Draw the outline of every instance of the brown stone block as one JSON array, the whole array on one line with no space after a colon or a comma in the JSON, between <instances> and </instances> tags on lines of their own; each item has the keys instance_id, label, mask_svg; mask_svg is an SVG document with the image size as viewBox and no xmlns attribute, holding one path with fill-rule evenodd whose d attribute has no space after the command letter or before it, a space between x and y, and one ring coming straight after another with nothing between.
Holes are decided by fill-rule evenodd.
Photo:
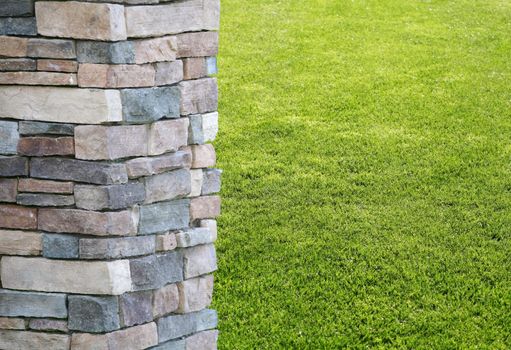
<instances>
[{"instance_id":1,"label":"brown stone block","mask_svg":"<svg viewBox=\"0 0 511 350\"><path fill-rule=\"evenodd\" d=\"M74 187L74 182L62 182L47 180L43 180L28 178L24 179L19 179L18 190L19 192L42 193L51 193L72 194Z\"/></svg>"},{"instance_id":2,"label":"brown stone block","mask_svg":"<svg viewBox=\"0 0 511 350\"><path fill-rule=\"evenodd\" d=\"M15 37L0 36L0 56L13 57L23 57L27 56L28 39Z\"/></svg>"},{"instance_id":3,"label":"brown stone block","mask_svg":"<svg viewBox=\"0 0 511 350\"><path fill-rule=\"evenodd\" d=\"M191 146L192 154L192 168L204 168L211 167L215 166L216 162L216 154L213 145L209 144L202 145L195 145Z\"/></svg>"},{"instance_id":4,"label":"brown stone block","mask_svg":"<svg viewBox=\"0 0 511 350\"><path fill-rule=\"evenodd\" d=\"M5 72L0 74L0 85L36 85L59 86L73 86L77 85L77 81L76 74L66 73L38 72Z\"/></svg>"},{"instance_id":5,"label":"brown stone block","mask_svg":"<svg viewBox=\"0 0 511 350\"><path fill-rule=\"evenodd\" d=\"M37 62L37 70L41 71L56 72L61 72L76 73L78 70L78 64L76 61L66 60L39 59Z\"/></svg>"},{"instance_id":6,"label":"brown stone block","mask_svg":"<svg viewBox=\"0 0 511 350\"><path fill-rule=\"evenodd\" d=\"M191 221L198 219L205 219L214 218L220 215L221 201L219 196L204 196L191 199L190 207L190 211Z\"/></svg>"},{"instance_id":7,"label":"brown stone block","mask_svg":"<svg viewBox=\"0 0 511 350\"><path fill-rule=\"evenodd\" d=\"M16 202L16 199L18 183L17 179L10 179L6 178L2 179L0 177L0 202Z\"/></svg>"},{"instance_id":8,"label":"brown stone block","mask_svg":"<svg viewBox=\"0 0 511 350\"><path fill-rule=\"evenodd\" d=\"M18 153L23 155L34 156L68 155L74 155L74 141L73 137L60 137L56 138L46 137L28 137L19 139L18 148Z\"/></svg>"},{"instance_id":9,"label":"brown stone block","mask_svg":"<svg viewBox=\"0 0 511 350\"><path fill-rule=\"evenodd\" d=\"M37 229L37 209L14 205L0 205L0 227L6 228L21 229Z\"/></svg>"},{"instance_id":10,"label":"brown stone block","mask_svg":"<svg viewBox=\"0 0 511 350\"><path fill-rule=\"evenodd\" d=\"M78 83L80 87L122 88L123 87L150 87L155 85L155 71L152 65L119 65L93 64L85 63L79 65L78 74Z\"/></svg>"},{"instance_id":11,"label":"brown stone block","mask_svg":"<svg viewBox=\"0 0 511 350\"><path fill-rule=\"evenodd\" d=\"M204 57L195 57L193 58L187 58L183 59L183 63L184 79L187 80L201 78L207 76L207 70L206 61Z\"/></svg>"},{"instance_id":12,"label":"brown stone block","mask_svg":"<svg viewBox=\"0 0 511 350\"><path fill-rule=\"evenodd\" d=\"M198 32L194 33L189 33L181 34L176 36L177 40L177 48L178 46L177 56L178 58L187 57L193 57L216 56L218 53L218 41L219 36L218 32Z\"/></svg>"}]
</instances>

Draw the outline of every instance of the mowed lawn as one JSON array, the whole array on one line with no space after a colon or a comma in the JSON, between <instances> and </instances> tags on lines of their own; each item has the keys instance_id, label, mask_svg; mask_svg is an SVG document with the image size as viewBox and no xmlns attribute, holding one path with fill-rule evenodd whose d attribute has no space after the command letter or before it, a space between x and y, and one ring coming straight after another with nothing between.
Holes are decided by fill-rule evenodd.
<instances>
[{"instance_id":1,"label":"mowed lawn","mask_svg":"<svg viewBox=\"0 0 511 350\"><path fill-rule=\"evenodd\" d=\"M219 58L221 132L215 144L218 154L218 166L224 170L218 246L219 270L216 274L214 304L220 315L219 349L335 349L339 348L476 349L505 349L511 347L511 0L222 0L221 48Z\"/></svg>"}]
</instances>

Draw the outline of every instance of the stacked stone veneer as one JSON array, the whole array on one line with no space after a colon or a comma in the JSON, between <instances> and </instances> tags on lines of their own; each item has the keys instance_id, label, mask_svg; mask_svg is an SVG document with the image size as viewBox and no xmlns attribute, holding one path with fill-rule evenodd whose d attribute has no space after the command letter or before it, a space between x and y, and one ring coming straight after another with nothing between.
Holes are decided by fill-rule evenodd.
<instances>
[{"instance_id":1,"label":"stacked stone veneer","mask_svg":"<svg viewBox=\"0 0 511 350\"><path fill-rule=\"evenodd\" d=\"M220 171L215 168L215 151L210 142L215 139L218 127L216 79L209 76L215 72L218 42L219 0L136 0L50 1L0 0L0 349L215 349L217 337L217 314L210 309L216 260L214 244L216 237L216 219L220 210Z\"/></svg>"}]
</instances>

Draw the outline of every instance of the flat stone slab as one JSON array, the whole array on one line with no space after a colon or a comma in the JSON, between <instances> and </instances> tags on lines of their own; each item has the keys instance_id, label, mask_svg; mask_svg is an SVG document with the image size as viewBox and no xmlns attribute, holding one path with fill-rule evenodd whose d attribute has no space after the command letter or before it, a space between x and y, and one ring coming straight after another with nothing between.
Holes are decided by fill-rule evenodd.
<instances>
[{"instance_id":1,"label":"flat stone slab","mask_svg":"<svg viewBox=\"0 0 511 350\"><path fill-rule=\"evenodd\" d=\"M34 292L23 292L0 289L0 315L12 317L18 316L25 317L38 317L67 318L66 295L64 294L54 294Z\"/></svg>"}]
</instances>

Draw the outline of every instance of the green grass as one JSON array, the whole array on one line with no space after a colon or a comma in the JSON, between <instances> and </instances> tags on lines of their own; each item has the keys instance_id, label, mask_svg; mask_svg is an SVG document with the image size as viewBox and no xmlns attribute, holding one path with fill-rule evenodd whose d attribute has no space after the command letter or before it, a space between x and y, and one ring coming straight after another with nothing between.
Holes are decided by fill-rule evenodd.
<instances>
[{"instance_id":1,"label":"green grass","mask_svg":"<svg viewBox=\"0 0 511 350\"><path fill-rule=\"evenodd\" d=\"M220 316L219 349L332 349L336 348L497 349L511 348L511 2L507 0L280 0L223 0L219 68L221 131L215 144L219 157L218 166L223 169L223 213L219 221L219 270L216 275L214 305Z\"/></svg>"}]
</instances>

